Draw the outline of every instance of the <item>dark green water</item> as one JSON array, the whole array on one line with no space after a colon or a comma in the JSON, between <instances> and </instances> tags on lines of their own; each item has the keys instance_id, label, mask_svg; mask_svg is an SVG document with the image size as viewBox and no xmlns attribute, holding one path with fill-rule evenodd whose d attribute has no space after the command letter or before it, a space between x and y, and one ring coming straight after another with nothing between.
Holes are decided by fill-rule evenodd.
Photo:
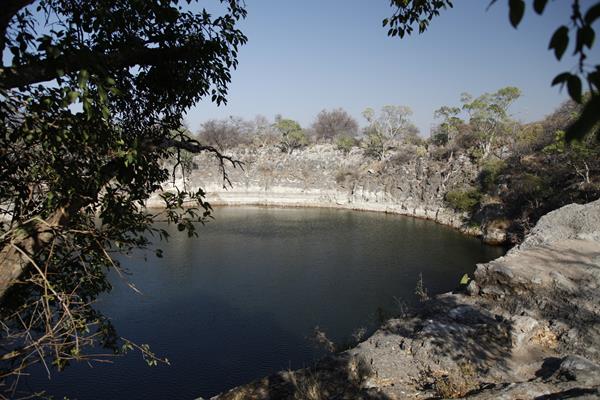
<instances>
[{"instance_id":1,"label":"dark green water","mask_svg":"<svg viewBox=\"0 0 600 400\"><path fill-rule=\"evenodd\" d=\"M391 215L322 209L274 209L245 207L216 209L216 220L200 229L200 238L189 239L174 230L170 242L159 245L164 251L164 258L136 256L122 260L132 273L130 279L144 294L139 296L116 278L114 290L99 301L99 308L111 317L120 334L138 343L148 343L157 354L168 357L172 366L147 367L137 354L115 359L113 365L73 365L64 372L54 374L49 382L40 369L25 381L33 389L45 388L57 398L83 399L190 399L211 395L282 369L304 367L321 355L308 338L317 324L335 341L346 341L357 328L375 329L381 310L391 313L398 311L395 298L415 303L414 288L420 272L429 293L439 293L455 289L463 273L472 273L477 262L484 262L502 255L504 249L482 245L480 241L429 221Z\"/></svg>"}]
</instances>

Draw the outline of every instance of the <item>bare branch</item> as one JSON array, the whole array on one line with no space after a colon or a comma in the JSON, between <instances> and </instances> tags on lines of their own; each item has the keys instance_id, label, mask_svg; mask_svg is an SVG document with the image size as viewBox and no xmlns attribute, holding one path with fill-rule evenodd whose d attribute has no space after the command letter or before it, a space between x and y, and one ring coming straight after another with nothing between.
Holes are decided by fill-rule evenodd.
<instances>
[{"instance_id":1,"label":"bare branch","mask_svg":"<svg viewBox=\"0 0 600 400\"><path fill-rule=\"evenodd\" d=\"M232 185L227 173L225 164L227 162L231 164L234 168L239 167L243 170L244 163L231 157L223 154L213 146L201 145L198 141L191 139L184 140L166 139L161 143L161 147L170 148L177 148L189 151L190 152L196 154L203 152L208 152L213 154L218 160L220 169L222 173L224 183L223 188L227 188L226 183L230 188Z\"/></svg>"}]
</instances>

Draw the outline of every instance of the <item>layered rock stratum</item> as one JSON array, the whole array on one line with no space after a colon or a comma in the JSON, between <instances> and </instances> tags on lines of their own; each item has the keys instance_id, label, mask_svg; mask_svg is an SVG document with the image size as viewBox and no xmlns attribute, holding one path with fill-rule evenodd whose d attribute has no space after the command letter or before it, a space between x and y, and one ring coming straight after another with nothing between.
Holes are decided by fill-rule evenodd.
<instances>
[{"instance_id":1,"label":"layered rock stratum","mask_svg":"<svg viewBox=\"0 0 600 400\"><path fill-rule=\"evenodd\" d=\"M481 237L488 243L497 244L505 242L507 222L501 217L489 212L474 219L463 213L453 210L443 199L448 190L470 186L477 178L478 168L467 156L450 157L444 161L436 160L427 151L420 154L417 146L407 146L391 158L381 161L365 158L363 150L355 147L348 155L331 144L316 144L288 155L276 147L241 147L227 153L243 163L243 168L228 168L227 173L232 185L225 185L216 160L209 155L201 155L194 159L194 168L187 177L165 185L164 190L184 189L195 190L202 188L207 194L207 200L214 205L251 205L297 207L325 207L393 213L427 219L458 229L464 233ZM155 197L148 202L148 206L161 206L159 199Z\"/></svg>"}]
</instances>

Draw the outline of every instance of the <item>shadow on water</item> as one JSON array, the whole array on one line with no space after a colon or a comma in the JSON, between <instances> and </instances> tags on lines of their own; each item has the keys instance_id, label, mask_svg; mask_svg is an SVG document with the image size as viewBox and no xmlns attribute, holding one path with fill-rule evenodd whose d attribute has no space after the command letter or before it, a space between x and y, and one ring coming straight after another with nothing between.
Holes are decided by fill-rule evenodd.
<instances>
[{"instance_id":1,"label":"shadow on water","mask_svg":"<svg viewBox=\"0 0 600 400\"><path fill-rule=\"evenodd\" d=\"M28 380L33 389L45 388L58 399L67 394L73 399L149 399L206 397L280 370L301 368L313 364L324 352L315 350L309 339L315 326L319 326L337 343L347 340L355 329L363 327L370 331L377 326L375 310L396 308L395 298L413 299L415 284L421 272L431 294L452 290L464 272L471 273L477 262L485 262L502 254L503 250L482 245L479 241L432 222L381 214L334 210L236 208L216 210L216 220L201 229L199 238L190 240L174 233L168 243L160 243L165 258L158 259L137 254L122 261L132 272L130 279L143 293L141 297L116 279L113 291L101 299L98 308L111 318L120 335L138 343L148 343L156 354L171 360L171 366L148 367L136 353L116 359L113 365L73 365L48 382L43 369L36 370Z\"/></svg>"},{"instance_id":2,"label":"shadow on water","mask_svg":"<svg viewBox=\"0 0 600 400\"><path fill-rule=\"evenodd\" d=\"M23 388L35 391L42 389L59 399L66 395L69 399L139 399L196 398L199 394L206 395L216 394L227 387L233 387L250 381L258 376L267 375L286 368L300 368L305 365L290 362L296 359L312 360L313 349L303 336L284 330L270 314L243 313L240 309L215 298L198 294L194 301L210 309L211 313L205 313L201 309L196 316L165 306L136 307L135 313L119 316L119 334L137 343L150 343L153 351L159 356L168 358L170 365L159 364L155 367L148 367L139 354L133 352L124 357L110 358L110 363L73 364L60 373L54 372L49 382L43 370L39 366L30 378L25 378ZM139 312L157 315L154 321L139 317Z\"/></svg>"},{"instance_id":3,"label":"shadow on water","mask_svg":"<svg viewBox=\"0 0 600 400\"><path fill-rule=\"evenodd\" d=\"M452 360L458 365L466 363L474 367L480 376L485 376L491 365L509 372L507 361L511 355L511 334L512 326L508 321L494 318L488 313L477 308L457 302L454 296L427 303L418 313L418 317L408 317L391 321L380 329L382 334L395 343L401 343L406 339L413 342L413 346L425 346L426 357ZM281 372L264 378L222 394L217 399L222 400L253 399L259 400L276 399L346 399L385 400L394 398L365 383L369 380L377 379L377 371L373 370L365 355L359 356L352 352L343 352L321 360L311 367L302 370ZM423 380L421 390L432 390L431 384ZM412 348L415 353L420 350Z\"/></svg>"}]
</instances>

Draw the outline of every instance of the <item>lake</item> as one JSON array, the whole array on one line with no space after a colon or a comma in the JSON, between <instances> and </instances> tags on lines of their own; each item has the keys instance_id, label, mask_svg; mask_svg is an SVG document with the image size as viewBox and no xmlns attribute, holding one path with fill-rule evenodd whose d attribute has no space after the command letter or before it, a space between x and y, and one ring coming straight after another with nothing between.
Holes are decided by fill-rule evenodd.
<instances>
[{"instance_id":1,"label":"lake","mask_svg":"<svg viewBox=\"0 0 600 400\"><path fill-rule=\"evenodd\" d=\"M120 335L138 343L148 343L154 352L169 359L172 364L148 367L137 352L115 359L112 364L74 364L61 373L54 373L50 382L39 367L25 381L22 388L45 389L60 400L65 395L72 399L191 399L211 396L232 387L280 370L307 366L324 354L309 338L317 325L335 342L347 342L356 328L375 329L382 316L398 313L398 303L416 304L415 287L420 274L430 295L456 289L462 274L473 272L476 263L485 262L502 255L505 249L485 245L452 229L424 220L386 214L326 209L288 209L241 207L214 209L215 220L199 228L199 237L190 239L173 228L169 242L159 244L165 255L159 259L150 252L122 258L122 262L132 274L129 279L143 294L135 293L117 277L113 276L114 289L98 301L98 308L111 318Z\"/></svg>"}]
</instances>

